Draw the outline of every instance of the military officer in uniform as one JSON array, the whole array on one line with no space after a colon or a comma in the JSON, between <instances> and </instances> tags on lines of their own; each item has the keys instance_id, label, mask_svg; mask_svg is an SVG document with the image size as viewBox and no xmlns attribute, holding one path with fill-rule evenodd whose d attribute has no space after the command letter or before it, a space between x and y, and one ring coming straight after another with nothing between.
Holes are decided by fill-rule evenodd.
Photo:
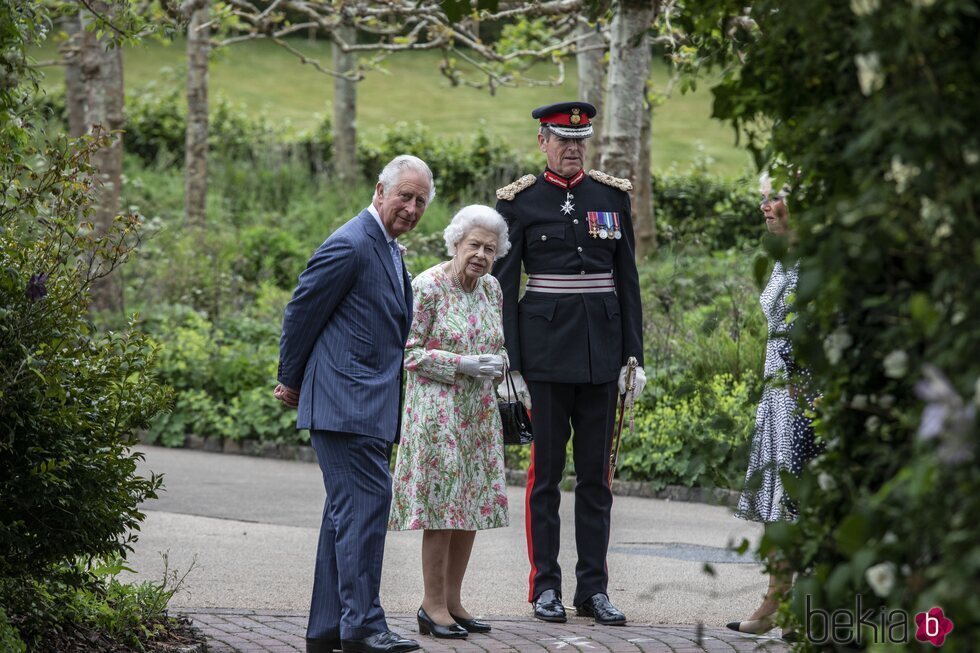
<instances>
[{"instance_id":1,"label":"military officer in uniform","mask_svg":"<svg viewBox=\"0 0 980 653\"><path fill-rule=\"evenodd\" d=\"M565 622L559 554L559 485L564 469L567 440L572 437L575 474L576 587L573 602L578 614L592 617L600 624L623 625L627 617L608 600L606 557L609 537L612 494L607 479L617 397L625 392L625 364L632 355L643 365L641 307L629 194L631 182L596 171L584 172L586 141L591 135L595 107L585 102L565 102L535 109L531 116L539 121L538 146L547 158L547 168L539 176L527 175L497 191L497 211L507 220L513 254L499 261L493 270L502 287L504 332L516 392L530 410L535 436L528 475L526 535L531 566L529 596L536 618L551 622ZM629 402L641 392L646 379L640 366ZM522 266L528 277L525 293L519 300Z\"/></svg>"}]
</instances>

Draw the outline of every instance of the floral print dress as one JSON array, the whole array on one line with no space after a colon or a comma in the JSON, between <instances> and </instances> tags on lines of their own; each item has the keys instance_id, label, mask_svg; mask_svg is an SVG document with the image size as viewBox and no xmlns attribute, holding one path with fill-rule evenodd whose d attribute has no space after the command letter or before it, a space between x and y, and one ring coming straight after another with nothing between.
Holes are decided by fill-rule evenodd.
<instances>
[{"instance_id":1,"label":"floral print dress","mask_svg":"<svg viewBox=\"0 0 980 653\"><path fill-rule=\"evenodd\" d=\"M439 264L412 280L415 305L413 322L406 347L405 364L407 380L401 435L393 478L393 498L388 527L393 530L439 529L478 530L509 525L501 424L494 387L497 382L456 374L460 355L492 354L505 355L502 322L502 294L497 279L487 274L480 278L474 291L465 293Z\"/></svg>"}]
</instances>

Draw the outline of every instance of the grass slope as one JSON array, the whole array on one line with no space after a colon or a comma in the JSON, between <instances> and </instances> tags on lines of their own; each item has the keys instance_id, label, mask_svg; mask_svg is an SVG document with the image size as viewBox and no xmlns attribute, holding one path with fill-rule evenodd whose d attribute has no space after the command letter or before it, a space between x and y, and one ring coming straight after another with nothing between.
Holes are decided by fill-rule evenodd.
<instances>
[{"instance_id":1,"label":"grass slope","mask_svg":"<svg viewBox=\"0 0 980 653\"><path fill-rule=\"evenodd\" d=\"M422 123L437 133L464 136L480 126L519 149L530 151L534 146L534 126L529 116L532 107L576 97L577 81L574 61L570 62L564 82L559 88L547 87L502 88L492 97L487 91L451 87L448 80L438 72L439 55L430 52L401 53L384 60L384 71L371 71L358 87L358 127L368 139L382 127L401 121ZM312 127L322 115L331 113L332 80L269 41L256 41L215 51L211 68L211 91L245 104L249 112L265 112L300 129ZM654 110L651 148L654 170L664 170L674 166L685 169L700 158L708 157L710 171L722 174L739 174L750 164L748 155L734 145L733 130L711 118L711 94L703 85L698 91L685 94L676 93ZM125 77L128 88L137 88L152 79L183 86L184 46L182 41L169 45L151 41L125 50ZM311 57L329 63L329 45L322 41L311 45L299 39L294 43ZM658 62L654 69L655 88L664 89L669 70ZM62 68L46 68L46 86L63 84ZM556 72L553 67L541 65L528 76L544 80ZM53 59L57 53L50 43L37 53L37 59Z\"/></svg>"}]
</instances>

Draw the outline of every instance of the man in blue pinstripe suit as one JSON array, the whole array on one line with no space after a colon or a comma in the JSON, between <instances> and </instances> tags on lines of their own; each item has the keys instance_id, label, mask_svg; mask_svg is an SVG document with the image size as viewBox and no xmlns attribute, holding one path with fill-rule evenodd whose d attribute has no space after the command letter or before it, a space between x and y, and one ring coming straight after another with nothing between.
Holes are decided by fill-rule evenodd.
<instances>
[{"instance_id":1,"label":"man in blue pinstripe suit","mask_svg":"<svg viewBox=\"0 0 980 653\"><path fill-rule=\"evenodd\" d=\"M297 428L309 428L327 493L321 526L307 638L307 653L325 653L329 651L394 653L419 649L418 643L389 631L379 597L383 554L391 495L389 455L399 430L403 352L413 313L411 286L396 238L414 228L435 194L431 169L420 159L404 154L391 161L380 174L372 204L332 234L312 256L285 311L280 346L280 362L275 396L286 404L298 408Z\"/></svg>"}]
</instances>

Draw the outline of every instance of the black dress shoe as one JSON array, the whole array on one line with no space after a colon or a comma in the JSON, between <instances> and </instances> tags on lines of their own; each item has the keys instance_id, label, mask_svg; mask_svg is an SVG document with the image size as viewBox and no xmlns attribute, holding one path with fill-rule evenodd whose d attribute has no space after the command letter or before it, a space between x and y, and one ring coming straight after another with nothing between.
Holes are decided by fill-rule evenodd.
<instances>
[{"instance_id":1,"label":"black dress shoe","mask_svg":"<svg viewBox=\"0 0 980 653\"><path fill-rule=\"evenodd\" d=\"M562 603L560 594L555 590L544 590L533 602L534 617L547 622L559 623L563 623L567 621L565 609Z\"/></svg>"},{"instance_id":2,"label":"black dress shoe","mask_svg":"<svg viewBox=\"0 0 980 653\"><path fill-rule=\"evenodd\" d=\"M582 604L576 607L578 616L585 616L594 617L596 624L607 625L623 625L627 622L624 614L614 606L611 603L606 595L602 593L598 593L589 598Z\"/></svg>"},{"instance_id":3,"label":"black dress shoe","mask_svg":"<svg viewBox=\"0 0 980 653\"><path fill-rule=\"evenodd\" d=\"M343 653L404 653L410 651L417 650L421 647L418 642L414 640L403 638L390 631L383 631L361 639L347 640L341 640Z\"/></svg>"},{"instance_id":4,"label":"black dress shoe","mask_svg":"<svg viewBox=\"0 0 980 653\"><path fill-rule=\"evenodd\" d=\"M461 626L470 633L489 633L492 629L491 625L485 622L474 619L467 619L450 614L451 617Z\"/></svg>"},{"instance_id":5,"label":"black dress shoe","mask_svg":"<svg viewBox=\"0 0 980 653\"><path fill-rule=\"evenodd\" d=\"M417 614L418 625L420 634L427 635L431 635L436 638L453 639L463 639L468 636L468 632L464 627L457 623L446 626L437 623L429 617L425 611L420 607Z\"/></svg>"},{"instance_id":6,"label":"black dress shoe","mask_svg":"<svg viewBox=\"0 0 980 653\"><path fill-rule=\"evenodd\" d=\"M306 638L306 653L332 653L335 651L341 651L341 642L338 636L337 638Z\"/></svg>"}]
</instances>

